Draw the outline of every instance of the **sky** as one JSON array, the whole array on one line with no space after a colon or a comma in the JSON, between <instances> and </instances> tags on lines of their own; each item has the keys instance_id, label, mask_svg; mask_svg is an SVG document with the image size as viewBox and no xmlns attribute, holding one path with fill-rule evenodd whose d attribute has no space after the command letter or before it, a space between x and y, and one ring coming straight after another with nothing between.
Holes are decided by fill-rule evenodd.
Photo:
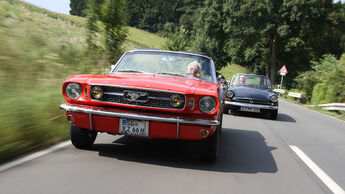
<instances>
[{"instance_id":1,"label":"sky","mask_svg":"<svg viewBox=\"0 0 345 194\"><path fill-rule=\"evenodd\" d=\"M69 8L70 0L23 0L25 1L46 9L57 12L67 14L69 14L70 6ZM341 1L339 0L333 0L336 2ZM343 2L345 2L345 0L340 0Z\"/></svg>"},{"instance_id":2,"label":"sky","mask_svg":"<svg viewBox=\"0 0 345 194\"><path fill-rule=\"evenodd\" d=\"M56 12L60 13L69 14L70 6L69 8L70 0L23 0L25 1L43 8Z\"/></svg>"}]
</instances>

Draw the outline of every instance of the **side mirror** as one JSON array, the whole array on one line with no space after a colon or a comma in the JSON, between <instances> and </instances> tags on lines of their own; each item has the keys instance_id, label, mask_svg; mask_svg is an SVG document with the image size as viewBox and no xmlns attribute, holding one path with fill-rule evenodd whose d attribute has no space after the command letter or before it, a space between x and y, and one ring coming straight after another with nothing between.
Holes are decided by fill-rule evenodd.
<instances>
[{"instance_id":1,"label":"side mirror","mask_svg":"<svg viewBox=\"0 0 345 194\"><path fill-rule=\"evenodd\" d=\"M111 74L112 71L115 67L115 65L111 65L109 70Z\"/></svg>"},{"instance_id":2,"label":"side mirror","mask_svg":"<svg viewBox=\"0 0 345 194\"><path fill-rule=\"evenodd\" d=\"M222 75L218 75L217 77L217 81L219 85L220 84L222 80Z\"/></svg>"}]
</instances>

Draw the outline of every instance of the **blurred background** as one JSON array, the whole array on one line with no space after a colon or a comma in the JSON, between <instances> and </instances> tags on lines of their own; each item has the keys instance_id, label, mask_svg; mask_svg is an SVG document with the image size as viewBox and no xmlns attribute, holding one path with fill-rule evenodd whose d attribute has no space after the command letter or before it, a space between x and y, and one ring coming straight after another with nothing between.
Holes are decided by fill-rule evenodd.
<instances>
[{"instance_id":1,"label":"blurred background","mask_svg":"<svg viewBox=\"0 0 345 194\"><path fill-rule=\"evenodd\" d=\"M108 73L111 62L101 53L90 55L88 50L86 20L85 18L53 12L19 0L0 0L0 7L0 124L0 163L25 153L45 147L69 138L69 125L65 117L65 113L59 110L59 105L65 101L62 95L62 85L68 76L75 74L93 74ZM147 47L160 48L165 39L156 35L134 28L129 28L127 37L121 47L124 51L139 47ZM69 7L69 0L65 6Z\"/></svg>"}]
</instances>

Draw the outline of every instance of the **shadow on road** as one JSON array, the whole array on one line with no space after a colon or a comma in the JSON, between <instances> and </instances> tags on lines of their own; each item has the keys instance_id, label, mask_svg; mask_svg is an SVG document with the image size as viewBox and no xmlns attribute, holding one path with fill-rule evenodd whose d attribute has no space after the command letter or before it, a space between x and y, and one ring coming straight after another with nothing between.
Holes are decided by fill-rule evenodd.
<instances>
[{"instance_id":1,"label":"shadow on road","mask_svg":"<svg viewBox=\"0 0 345 194\"><path fill-rule=\"evenodd\" d=\"M252 113L240 112L242 113L237 113L234 115L232 116L237 116L250 117L254 119L264 119L269 120L266 115L259 114L257 113ZM286 114L282 113L278 113L277 120L277 121L288 122L296 122L296 120L290 116Z\"/></svg>"},{"instance_id":2,"label":"shadow on road","mask_svg":"<svg viewBox=\"0 0 345 194\"><path fill-rule=\"evenodd\" d=\"M196 145L189 142L185 142L170 140L153 140L125 137L123 137L113 142L113 144L95 144L92 150L94 151L98 151L100 156L105 157L109 157L121 160L164 166L210 171L225 172L254 173L262 172L269 173L273 173L277 172L277 167L271 151L277 148L267 146L264 138L259 132L253 131L237 130L233 129L223 128L220 138L220 147L218 160L214 163L205 163L199 161L195 150L197 149Z\"/></svg>"},{"instance_id":3,"label":"shadow on road","mask_svg":"<svg viewBox=\"0 0 345 194\"><path fill-rule=\"evenodd\" d=\"M282 113L279 113L277 119L277 121L288 122L296 122L296 120L290 116L286 114Z\"/></svg>"}]
</instances>

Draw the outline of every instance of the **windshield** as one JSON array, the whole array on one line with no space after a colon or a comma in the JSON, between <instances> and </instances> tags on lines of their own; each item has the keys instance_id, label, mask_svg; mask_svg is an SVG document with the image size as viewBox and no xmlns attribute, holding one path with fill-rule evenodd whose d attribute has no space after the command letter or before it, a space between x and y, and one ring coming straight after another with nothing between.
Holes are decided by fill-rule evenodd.
<instances>
[{"instance_id":1,"label":"windshield","mask_svg":"<svg viewBox=\"0 0 345 194\"><path fill-rule=\"evenodd\" d=\"M240 85L254 87L267 88L271 88L271 86L270 82L268 78L264 76L253 75L241 74L236 74L233 78L231 82L232 85Z\"/></svg>"},{"instance_id":2,"label":"windshield","mask_svg":"<svg viewBox=\"0 0 345 194\"><path fill-rule=\"evenodd\" d=\"M128 52L121 60L113 71L112 73L140 73L138 74L147 73L156 74L177 77L183 77L193 79L198 79L210 82L214 82L215 74L213 77L213 72L211 60L205 57L194 55L180 53L143 51L137 51L135 52Z\"/></svg>"}]
</instances>

